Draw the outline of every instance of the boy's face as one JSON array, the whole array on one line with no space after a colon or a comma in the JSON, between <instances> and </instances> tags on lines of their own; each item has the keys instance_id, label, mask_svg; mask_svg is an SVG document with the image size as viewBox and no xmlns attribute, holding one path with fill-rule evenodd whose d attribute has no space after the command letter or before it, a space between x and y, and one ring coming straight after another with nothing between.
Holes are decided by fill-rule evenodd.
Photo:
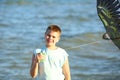
<instances>
[{"instance_id":1,"label":"boy's face","mask_svg":"<svg viewBox=\"0 0 120 80\"><path fill-rule=\"evenodd\" d=\"M55 32L50 30L48 30L45 34L46 45L51 47L57 45L55 44L59 41L60 37L60 33L59 32Z\"/></svg>"}]
</instances>

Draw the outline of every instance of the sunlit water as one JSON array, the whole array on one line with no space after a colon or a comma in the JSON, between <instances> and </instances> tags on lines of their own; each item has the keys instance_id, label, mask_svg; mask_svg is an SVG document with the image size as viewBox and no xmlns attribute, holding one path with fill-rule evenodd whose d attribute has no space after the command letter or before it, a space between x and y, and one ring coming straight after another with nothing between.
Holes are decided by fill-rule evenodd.
<instances>
[{"instance_id":1,"label":"sunlit water","mask_svg":"<svg viewBox=\"0 0 120 80\"><path fill-rule=\"evenodd\" d=\"M60 25L62 30L62 34L61 39L58 45L63 48L68 52L71 72L72 80L120 80L120 50L110 41L103 40L102 37L103 33L105 33L104 27L97 15L96 6L96 0L71 0L67 1L63 0L59 1L60 0L36 0L32 1L28 0L1 0L0 3L0 56L1 54L0 61L0 80L32 80L32 79L29 73L31 62L32 53L34 49L39 48L44 45L44 32L47 26L51 24L56 24Z\"/></svg>"}]
</instances>

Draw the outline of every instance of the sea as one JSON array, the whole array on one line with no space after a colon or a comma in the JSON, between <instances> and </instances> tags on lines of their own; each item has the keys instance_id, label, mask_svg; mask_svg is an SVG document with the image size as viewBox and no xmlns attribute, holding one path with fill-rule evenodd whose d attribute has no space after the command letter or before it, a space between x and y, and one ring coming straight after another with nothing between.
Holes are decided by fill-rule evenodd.
<instances>
[{"instance_id":1,"label":"sea","mask_svg":"<svg viewBox=\"0 0 120 80\"><path fill-rule=\"evenodd\" d=\"M62 30L61 38L57 45L57 46L61 47L65 49L69 56L69 62L71 74L71 80L120 80L120 49L118 49L111 40L106 40L102 39L103 34L107 32L106 31L103 24L99 18L97 13L96 4L96 0L0 0L0 80L33 80L35 79L30 76L30 72L31 62L33 52L36 48L40 48L45 45L44 36L45 31L48 26L52 24L54 24L59 25Z\"/></svg>"}]
</instances>

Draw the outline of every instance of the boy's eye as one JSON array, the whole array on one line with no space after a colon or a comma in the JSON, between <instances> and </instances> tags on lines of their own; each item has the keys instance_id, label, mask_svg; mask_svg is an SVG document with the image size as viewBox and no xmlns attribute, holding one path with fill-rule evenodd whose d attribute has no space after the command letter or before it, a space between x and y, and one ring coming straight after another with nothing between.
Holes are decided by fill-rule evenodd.
<instances>
[{"instance_id":1,"label":"boy's eye","mask_svg":"<svg viewBox=\"0 0 120 80\"><path fill-rule=\"evenodd\" d=\"M54 38L55 38L55 36L51 36Z\"/></svg>"},{"instance_id":2,"label":"boy's eye","mask_svg":"<svg viewBox=\"0 0 120 80\"><path fill-rule=\"evenodd\" d=\"M46 35L50 37L50 34L48 34Z\"/></svg>"},{"instance_id":3,"label":"boy's eye","mask_svg":"<svg viewBox=\"0 0 120 80\"><path fill-rule=\"evenodd\" d=\"M50 38L50 37L55 38L55 36L52 36L48 34L47 36Z\"/></svg>"},{"instance_id":4,"label":"boy's eye","mask_svg":"<svg viewBox=\"0 0 120 80\"><path fill-rule=\"evenodd\" d=\"M49 37L50 37L50 35L46 35Z\"/></svg>"}]
</instances>

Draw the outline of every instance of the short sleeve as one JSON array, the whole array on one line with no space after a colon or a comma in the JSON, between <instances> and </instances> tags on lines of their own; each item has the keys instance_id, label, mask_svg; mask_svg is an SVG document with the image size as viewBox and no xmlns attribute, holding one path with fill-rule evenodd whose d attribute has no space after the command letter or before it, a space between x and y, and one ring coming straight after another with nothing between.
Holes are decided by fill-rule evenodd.
<instances>
[{"instance_id":1,"label":"short sleeve","mask_svg":"<svg viewBox=\"0 0 120 80\"><path fill-rule=\"evenodd\" d=\"M62 59L61 64L61 68L63 66L68 57L69 56L65 50L63 50L62 53L62 57L61 61Z\"/></svg>"}]
</instances>

